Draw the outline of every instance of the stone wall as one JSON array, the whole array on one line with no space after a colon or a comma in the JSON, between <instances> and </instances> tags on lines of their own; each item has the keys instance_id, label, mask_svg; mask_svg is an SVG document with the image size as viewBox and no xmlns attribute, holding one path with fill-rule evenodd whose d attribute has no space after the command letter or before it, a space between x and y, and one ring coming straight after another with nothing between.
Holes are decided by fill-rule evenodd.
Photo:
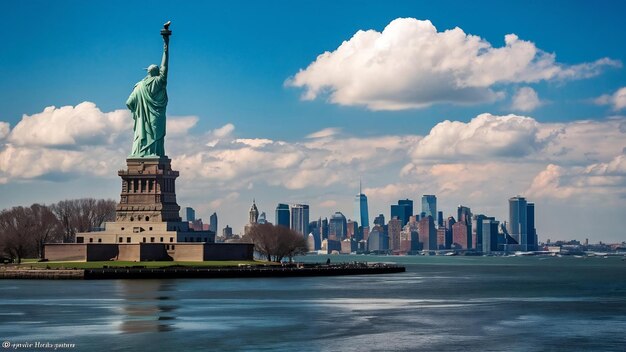
<instances>
[{"instance_id":1,"label":"stone wall","mask_svg":"<svg viewBox=\"0 0 626 352\"><path fill-rule=\"evenodd\" d=\"M174 261L204 261L204 251L203 244L182 243L178 243L175 248L174 255Z\"/></svg>"},{"instance_id":2,"label":"stone wall","mask_svg":"<svg viewBox=\"0 0 626 352\"><path fill-rule=\"evenodd\" d=\"M140 261L170 261L173 259L168 255L165 244L151 243L143 243L138 245L140 248Z\"/></svg>"},{"instance_id":3,"label":"stone wall","mask_svg":"<svg viewBox=\"0 0 626 352\"><path fill-rule=\"evenodd\" d=\"M253 255L254 245L246 243L208 243L204 245L204 260L208 261L215 260L253 260Z\"/></svg>"},{"instance_id":4,"label":"stone wall","mask_svg":"<svg viewBox=\"0 0 626 352\"><path fill-rule=\"evenodd\" d=\"M51 261L107 261L111 260L137 262L142 261L192 261L253 260L253 244L239 243L185 243L167 244L155 243L125 244L86 243L82 244L45 244L45 258ZM166 246L176 246L168 251Z\"/></svg>"},{"instance_id":5,"label":"stone wall","mask_svg":"<svg viewBox=\"0 0 626 352\"><path fill-rule=\"evenodd\" d=\"M87 244L45 244L44 253L46 259L50 261L87 261Z\"/></svg>"},{"instance_id":6,"label":"stone wall","mask_svg":"<svg viewBox=\"0 0 626 352\"><path fill-rule=\"evenodd\" d=\"M114 260L118 256L119 250L117 245L113 244L99 244L95 245L91 244L86 244L86 261L105 261Z\"/></svg>"}]
</instances>

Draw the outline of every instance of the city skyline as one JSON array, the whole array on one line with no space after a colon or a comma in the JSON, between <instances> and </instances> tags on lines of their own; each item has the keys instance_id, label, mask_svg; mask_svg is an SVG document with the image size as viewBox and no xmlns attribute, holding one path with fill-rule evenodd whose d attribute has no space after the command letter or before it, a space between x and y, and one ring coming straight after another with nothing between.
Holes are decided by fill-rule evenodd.
<instances>
[{"instance_id":1,"label":"city skyline","mask_svg":"<svg viewBox=\"0 0 626 352\"><path fill-rule=\"evenodd\" d=\"M114 1L96 4L70 1L61 3L11 2L4 5L7 28L11 28L0 63L4 69L0 90L0 208L88 197L119 200L119 180L115 175L131 151L130 112L123 106L132 84L142 78L146 66L159 61L158 31L166 20L172 20L172 30L166 153L182 176L176 181L179 205L193 207L203 220L216 211L221 222L240 232L247 221L245 211L254 197L270 219L277 203L311 205L310 219L340 211L351 218L358 179L362 177L371 220L400 199L411 198L418 213L422 194L438 195L436 210L444 210L444 220L461 203L497 219L507 219L507 198L520 194L537 203L536 226L542 238L619 242L625 239L619 223L626 205L626 68L626 47L613 44L626 39L620 25L626 4L609 2L600 5L581 2L535 4L487 1L474 4L451 2L432 4L399 1L392 4L344 2L250 4L246 3L174 4L155 0L155 12L147 16L143 4ZM585 217L594 221L570 221Z\"/></svg>"}]
</instances>

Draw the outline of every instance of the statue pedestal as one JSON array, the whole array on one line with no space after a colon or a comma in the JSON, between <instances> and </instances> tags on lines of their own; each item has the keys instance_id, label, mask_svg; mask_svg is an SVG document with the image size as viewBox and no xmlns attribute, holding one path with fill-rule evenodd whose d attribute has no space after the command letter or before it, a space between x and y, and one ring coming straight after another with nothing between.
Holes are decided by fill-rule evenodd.
<instances>
[{"instance_id":1,"label":"statue pedestal","mask_svg":"<svg viewBox=\"0 0 626 352\"><path fill-rule=\"evenodd\" d=\"M143 222L181 222L179 214L180 206L176 203L175 182L180 173L171 169L171 159L165 157L143 158L136 158L128 157L127 162L127 170L119 170L118 174L122 179L122 189L120 201L116 210L116 222L138 221Z\"/></svg>"}]
</instances>

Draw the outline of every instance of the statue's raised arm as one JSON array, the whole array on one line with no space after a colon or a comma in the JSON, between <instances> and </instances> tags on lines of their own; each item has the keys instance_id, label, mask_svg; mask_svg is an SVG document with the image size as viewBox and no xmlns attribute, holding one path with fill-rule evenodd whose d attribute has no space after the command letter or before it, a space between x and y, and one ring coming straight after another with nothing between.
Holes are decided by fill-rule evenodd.
<instances>
[{"instance_id":1,"label":"statue's raised arm","mask_svg":"<svg viewBox=\"0 0 626 352\"><path fill-rule=\"evenodd\" d=\"M163 79L167 80L168 65L169 55L169 38L171 34L171 30L169 30L170 20L164 24L164 29L160 31L164 41L164 48L162 60L160 68L160 73Z\"/></svg>"}]
</instances>

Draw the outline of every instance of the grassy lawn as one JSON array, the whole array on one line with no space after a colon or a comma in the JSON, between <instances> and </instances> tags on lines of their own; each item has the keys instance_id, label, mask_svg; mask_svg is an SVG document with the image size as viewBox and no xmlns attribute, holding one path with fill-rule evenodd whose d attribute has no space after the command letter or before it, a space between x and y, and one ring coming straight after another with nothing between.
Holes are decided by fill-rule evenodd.
<instances>
[{"instance_id":1,"label":"grassy lawn","mask_svg":"<svg viewBox=\"0 0 626 352\"><path fill-rule=\"evenodd\" d=\"M143 266L149 268L158 268L172 266L214 267L221 266L238 266L239 264L254 265L273 264L265 261L214 261L192 262L170 261L153 261L141 262L119 261L106 261L84 262L32 262L23 262L19 267L26 268L46 268L57 269L61 268L70 269L83 269L102 268L103 266L114 267L122 267Z\"/></svg>"}]
</instances>

